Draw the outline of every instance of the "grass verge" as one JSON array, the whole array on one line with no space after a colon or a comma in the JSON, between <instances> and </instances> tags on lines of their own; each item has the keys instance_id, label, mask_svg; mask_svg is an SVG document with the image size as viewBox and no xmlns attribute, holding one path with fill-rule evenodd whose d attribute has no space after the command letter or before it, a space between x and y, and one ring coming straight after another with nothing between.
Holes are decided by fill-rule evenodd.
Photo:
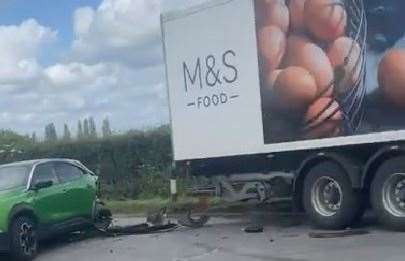
<instances>
[{"instance_id":1,"label":"grass verge","mask_svg":"<svg viewBox=\"0 0 405 261\"><path fill-rule=\"evenodd\" d=\"M169 199L155 198L154 199L134 200L104 200L107 208L111 210L115 214L141 215L142 215L155 211L167 206L171 203ZM175 210L180 210L186 208L192 204L197 203L197 199L193 198L179 198L174 207ZM220 205L220 200L216 198L212 198L209 201L210 208L211 207Z\"/></svg>"},{"instance_id":2,"label":"grass verge","mask_svg":"<svg viewBox=\"0 0 405 261\"><path fill-rule=\"evenodd\" d=\"M169 199L156 198L152 199L136 200L105 200L106 206L108 208L115 214L140 216L144 216L149 213L153 213L162 208L171 205L170 213L177 212L181 212L197 202L197 198L191 198L181 197L173 207ZM287 202L276 203L259 206L255 202L249 203L238 202L232 203L226 203L217 198L211 198L209 201L209 213L214 214L229 213L227 214L238 213L243 213L258 208L266 210L270 212L275 211L289 212L292 208L291 203Z\"/></svg>"},{"instance_id":3,"label":"grass verge","mask_svg":"<svg viewBox=\"0 0 405 261\"><path fill-rule=\"evenodd\" d=\"M137 200L126 200L114 201L116 200L103 201L106 203L106 207L111 210L115 214L135 214L139 215L148 213L146 212L157 210L164 207L164 206L168 205L169 201L168 199L155 198L157 199Z\"/></svg>"}]
</instances>

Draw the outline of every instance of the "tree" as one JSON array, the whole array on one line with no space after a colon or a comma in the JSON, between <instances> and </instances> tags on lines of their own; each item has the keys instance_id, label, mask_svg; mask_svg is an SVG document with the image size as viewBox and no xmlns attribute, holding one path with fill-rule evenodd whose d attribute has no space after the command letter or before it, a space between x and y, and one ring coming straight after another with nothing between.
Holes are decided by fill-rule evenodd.
<instances>
[{"instance_id":1,"label":"tree","mask_svg":"<svg viewBox=\"0 0 405 261\"><path fill-rule=\"evenodd\" d=\"M30 147L31 143L32 143L30 138L27 139L27 138L13 131L0 129L0 157L1 163L6 163L2 160L6 159L4 157L9 153L13 151L17 151L24 150L29 147ZM13 161L17 160L19 159L13 159L15 160Z\"/></svg>"},{"instance_id":2,"label":"tree","mask_svg":"<svg viewBox=\"0 0 405 261\"><path fill-rule=\"evenodd\" d=\"M89 120L89 135L90 137L95 139L96 137L97 139L97 134L96 125L93 117L90 117Z\"/></svg>"},{"instance_id":3,"label":"tree","mask_svg":"<svg viewBox=\"0 0 405 261\"><path fill-rule=\"evenodd\" d=\"M56 142L57 140L57 134L56 129L54 123L49 123L51 124L46 125L45 130L45 141L50 142Z\"/></svg>"},{"instance_id":4,"label":"tree","mask_svg":"<svg viewBox=\"0 0 405 261\"><path fill-rule=\"evenodd\" d=\"M81 120L79 120L78 123L77 138L79 140L84 138L84 136L82 124Z\"/></svg>"},{"instance_id":5,"label":"tree","mask_svg":"<svg viewBox=\"0 0 405 261\"><path fill-rule=\"evenodd\" d=\"M46 158L51 157L74 158L79 160L99 175L100 187L103 195L116 199L123 198L131 198L135 199L142 196L168 196L166 185L168 177L167 173L171 165L170 129L166 127L141 131L132 131L120 134L116 133L109 138L89 141L82 140L72 141L65 144L45 142L38 143L33 146L32 140L12 131L0 129L0 164L32 158ZM61 140L64 136L64 127L63 122L58 136ZM109 124L107 119L104 124L104 129L109 131ZM49 123L46 128L49 137L52 127ZM38 141L42 141L44 135L36 134ZM105 130L107 137L111 133ZM72 132L72 126L68 126ZM80 123L83 124L84 117Z\"/></svg>"},{"instance_id":6,"label":"tree","mask_svg":"<svg viewBox=\"0 0 405 261\"><path fill-rule=\"evenodd\" d=\"M36 132L33 132L31 138L31 139L33 143L37 143L37 139Z\"/></svg>"},{"instance_id":7,"label":"tree","mask_svg":"<svg viewBox=\"0 0 405 261\"><path fill-rule=\"evenodd\" d=\"M112 134L111 128L110 127L110 123L108 118L106 118L103 120L102 127L102 133L104 138L110 137Z\"/></svg>"},{"instance_id":8,"label":"tree","mask_svg":"<svg viewBox=\"0 0 405 261\"><path fill-rule=\"evenodd\" d=\"M45 141L49 141L50 137L50 133L49 126L51 125L47 124L45 127L45 133L44 137Z\"/></svg>"},{"instance_id":9,"label":"tree","mask_svg":"<svg viewBox=\"0 0 405 261\"><path fill-rule=\"evenodd\" d=\"M83 123L83 135L85 138L89 138L90 134L89 129L89 122L87 118L86 118Z\"/></svg>"},{"instance_id":10,"label":"tree","mask_svg":"<svg viewBox=\"0 0 405 261\"><path fill-rule=\"evenodd\" d=\"M70 141L71 139L71 134L69 128L67 124L64 124L64 129L63 140L66 141Z\"/></svg>"}]
</instances>

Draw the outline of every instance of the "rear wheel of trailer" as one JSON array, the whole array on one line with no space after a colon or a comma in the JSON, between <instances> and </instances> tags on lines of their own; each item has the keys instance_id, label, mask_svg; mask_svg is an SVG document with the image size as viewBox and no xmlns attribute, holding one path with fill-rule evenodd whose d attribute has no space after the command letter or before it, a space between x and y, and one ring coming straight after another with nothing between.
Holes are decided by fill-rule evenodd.
<instances>
[{"instance_id":1,"label":"rear wheel of trailer","mask_svg":"<svg viewBox=\"0 0 405 261\"><path fill-rule=\"evenodd\" d=\"M387 160L380 166L372 183L370 193L371 201L374 211L382 224L394 230L405 231L405 156L399 156Z\"/></svg>"},{"instance_id":2,"label":"rear wheel of trailer","mask_svg":"<svg viewBox=\"0 0 405 261\"><path fill-rule=\"evenodd\" d=\"M309 172L305 178L303 194L303 201L305 210L310 220L317 226L327 229L343 229L349 226L361 215L363 210L362 205L361 194L353 189L348 175L342 167L338 163L331 161L323 161L314 166Z\"/></svg>"}]
</instances>

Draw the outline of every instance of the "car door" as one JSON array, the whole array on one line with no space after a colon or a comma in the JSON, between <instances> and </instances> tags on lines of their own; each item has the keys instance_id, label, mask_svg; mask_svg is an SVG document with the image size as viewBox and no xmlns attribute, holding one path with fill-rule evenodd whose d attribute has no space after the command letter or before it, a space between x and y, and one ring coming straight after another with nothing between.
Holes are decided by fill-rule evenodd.
<instances>
[{"instance_id":1,"label":"car door","mask_svg":"<svg viewBox=\"0 0 405 261\"><path fill-rule=\"evenodd\" d=\"M41 223L48 224L57 223L63 221L65 218L64 208L63 206L66 199L66 195L64 190L58 179L54 168L52 163L43 163L36 166L34 170L32 179L31 184L31 188L34 188L37 183L51 181L54 183L50 187L32 191L33 197L33 203L34 209Z\"/></svg>"},{"instance_id":2,"label":"car door","mask_svg":"<svg viewBox=\"0 0 405 261\"><path fill-rule=\"evenodd\" d=\"M91 217L94 202L95 198L95 191L93 187L89 182L84 171L80 168L76 166L69 163L61 162L55 163L55 168L58 178L63 185L66 191L68 200L64 203L69 217Z\"/></svg>"}]
</instances>

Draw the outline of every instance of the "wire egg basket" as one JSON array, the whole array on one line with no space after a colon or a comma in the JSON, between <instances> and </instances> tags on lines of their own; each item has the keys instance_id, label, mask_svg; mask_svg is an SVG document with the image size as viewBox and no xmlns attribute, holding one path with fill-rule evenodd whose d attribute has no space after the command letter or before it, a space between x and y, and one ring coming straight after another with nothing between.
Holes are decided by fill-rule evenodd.
<instances>
[{"instance_id":1,"label":"wire egg basket","mask_svg":"<svg viewBox=\"0 0 405 261\"><path fill-rule=\"evenodd\" d=\"M367 23L365 9L363 0L337 0L333 5L340 5L345 8L347 15L347 20L346 35L354 40L348 54L345 56L344 63L334 68L334 80L330 83L329 88L326 88L326 92L333 88L333 98L317 115L305 122L304 132L308 132L324 123L324 122L332 119L338 114L343 116L343 120L340 129L340 135L348 135L356 133L361 125L364 114L364 100L366 93L366 88L365 84L366 78L366 57ZM354 51L356 42L360 48L360 55L358 56L352 71L344 70L350 63L354 63L350 60ZM340 88L345 78L348 74L357 76L354 80L354 85L347 88ZM340 106L335 106L337 102ZM324 96L323 92L320 96ZM347 90L342 92L342 89Z\"/></svg>"}]
</instances>

